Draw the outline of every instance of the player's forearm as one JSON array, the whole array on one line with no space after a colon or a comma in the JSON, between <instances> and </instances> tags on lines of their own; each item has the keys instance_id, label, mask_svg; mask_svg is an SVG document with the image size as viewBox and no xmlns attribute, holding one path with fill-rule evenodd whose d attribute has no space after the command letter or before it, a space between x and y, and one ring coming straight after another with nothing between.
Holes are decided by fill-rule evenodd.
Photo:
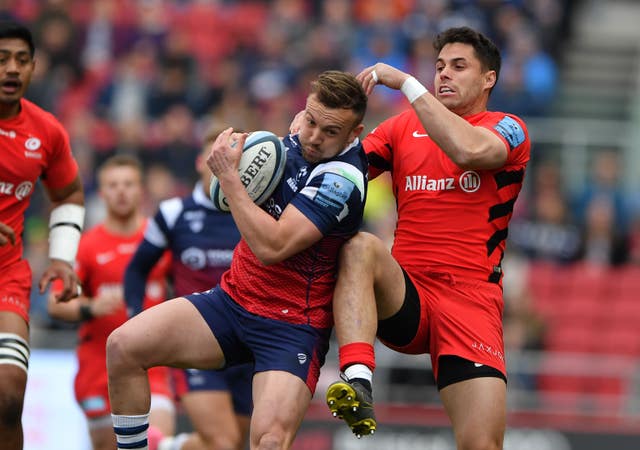
<instances>
[{"instance_id":1,"label":"player's forearm","mask_svg":"<svg viewBox=\"0 0 640 450\"><path fill-rule=\"evenodd\" d=\"M160 248L160 255L156 255L156 252L150 251L145 251L147 248L153 246L146 241L142 241L136 252L126 268L124 278L124 297L127 307L127 311L130 318L142 311L147 279L153 267L161 255L162 251Z\"/></svg>"},{"instance_id":2,"label":"player's forearm","mask_svg":"<svg viewBox=\"0 0 640 450\"><path fill-rule=\"evenodd\" d=\"M265 265L276 263L283 259L282 254L286 240L282 235L278 221L254 203L250 198L238 177L221 178L221 187L227 197L234 220L242 236L258 259Z\"/></svg>"},{"instance_id":3,"label":"player's forearm","mask_svg":"<svg viewBox=\"0 0 640 450\"><path fill-rule=\"evenodd\" d=\"M455 164L462 168L475 169L487 169L497 167L503 164L506 154L503 144L498 138L485 128L473 126L460 116L447 109L442 103L429 93L425 93L414 101L412 105L428 135L447 155Z\"/></svg>"},{"instance_id":4,"label":"player's forearm","mask_svg":"<svg viewBox=\"0 0 640 450\"><path fill-rule=\"evenodd\" d=\"M68 322L78 322L90 319L93 315L91 311L91 303L89 299L85 297L80 297L70 302L64 303L57 302L54 298L50 299L48 306L48 313L52 318Z\"/></svg>"}]
</instances>

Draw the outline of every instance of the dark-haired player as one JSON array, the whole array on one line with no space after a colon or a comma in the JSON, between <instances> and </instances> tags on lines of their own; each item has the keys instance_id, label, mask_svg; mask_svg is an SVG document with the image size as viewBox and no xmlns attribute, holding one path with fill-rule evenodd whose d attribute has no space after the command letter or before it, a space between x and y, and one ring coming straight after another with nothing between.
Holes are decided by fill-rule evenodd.
<instances>
[{"instance_id":1,"label":"dark-haired player","mask_svg":"<svg viewBox=\"0 0 640 450\"><path fill-rule=\"evenodd\" d=\"M167 301L137 315L111 334L107 346L110 394L114 424L120 448L146 449L146 416L149 406L146 369L158 365L204 368L221 368L254 361L253 394L254 410L251 418L250 445L253 450L289 449L311 399L327 352L332 324L331 305L335 280L337 255L342 244L356 233L361 225L366 192L367 162L358 137L362 130L367 98L363 88L352 74L328 70L314 80L307 100L304 119L299 134L287 136L283 141L288 150L284 175L272 196L260 207L249 198L237 170L246 134L223 130L213 145L206 163L217 177L230 205L231 213L242 237L234 252L231 268L223 274L221 283L209 291Z\"/></svg>"},{"instance_id":2,"label":"dark-haired player","mask_svg":"<svg viewBox=\"0 0 640 450\"><path fill-rule=\"evenodd\" d=\"M84 197L77 164L72 155L67 133L54 117L22 97L29 85L35 67L33 38L29 30L21 24L2 21L0 25L0 308L0 443L4 450L20 450L23 446L23 434L21 421L29 360L29 307L32 279L29 263L23 259L23 242L24 216L38 179L41 178L52 205L49 223L49 253L50 263L39 281L40 292L44 291L51 280L60 279L64 285L56 300L65 301L78 295L78 283L73 267L84 219Z\"/></svg>"},{"instance_id":3,"label":"dark-haired player","mask_svg":"<svg viewBox=\"0 0 640 450\"><path fill-rule=\"evenodd\" d=\"M459 449L501 449L505 430L506 402L506 377L502 325L502 261L510 218L522 184L531 145L524 122L514 115L486 110L488 98L499 77L500 55L495 45L477 31L465 27L445 30L433 42L438 53L433 95L409 74L379 62L357 75L368 94L377 83L403 92L413 107L381 123L363 142L369 160L371 177L390 170L397 203L398 220L391 254L384 243L370 234L360 233L343 246L334 302L334 313L343 381L335 382L326 393L330 409L345 419L356 434L368 434L374 426L370 382L375 364L372 344L376 335L391 348L410 354L429 353L440 395L453 427Z\"/></svg>"}]
</instances>

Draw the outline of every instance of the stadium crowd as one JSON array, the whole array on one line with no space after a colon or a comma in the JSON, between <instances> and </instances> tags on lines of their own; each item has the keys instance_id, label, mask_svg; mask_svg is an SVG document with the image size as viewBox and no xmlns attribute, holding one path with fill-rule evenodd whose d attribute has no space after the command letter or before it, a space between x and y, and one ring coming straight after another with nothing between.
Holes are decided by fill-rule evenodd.
<instances>
[{"instance_id":1,"label":"stadium crowd","mask_svg":"<svg viewBox=\"0 0 640 450\"><path fill-rule=\"evenodd\" d=\"M282 135L287 133L290 118L303 107L309 81L323 69L341 69L355 73L379 60L412 73L430 89L434 70L433 35L450 26L469 25L484 32L499 45L504 56L500 82L491 97L490 109L508 111L525 118L550 114L558 87L560 48L570 29L572 0L272 0L256 1L206 0L16 0L1 3L0 17L18 19L31 27L36 38L36 74L26 97L56 115L69 132L73 151L79 163L87 197L87 227L100 221L105 213L96 194L95 167L111 155L123 153L137 156L144 162L146 179L145 213L150 214L162 199L189 192L194 181L192 169L204 131L213 123L234 124L246 130L266 129ZM614 150L604 149L594 157L592 175L580 193L568 192L555 161L536 156L534 138L531 169L510 230L509 254L527 259L571 263L587 260L605 266L640 264L640 208L638 199L627 198L619 183L622 163ZM46 250L45 200L36 194L29 211L25 230L26 256L32 263L34 273L41 273ZM504 320L508 346L540 346L540 328L515 301ZM368 228L385 237L393 233L394 206L382 186L370 190L366 219ZM369 127L407 106L405 98L395 90L371 97L365 122ZM33 324L61 326L46 316L45 300L34 289Z\"/></svg>"}]
</instances>

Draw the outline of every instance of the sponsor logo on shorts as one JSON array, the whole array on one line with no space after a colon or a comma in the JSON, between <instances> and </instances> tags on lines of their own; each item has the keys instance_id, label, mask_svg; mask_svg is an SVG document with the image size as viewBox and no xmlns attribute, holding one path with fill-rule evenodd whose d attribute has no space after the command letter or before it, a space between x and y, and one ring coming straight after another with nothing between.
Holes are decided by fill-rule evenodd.
<instances>
[{"instance_id":1,"label":"sponsor logo on shorts","mask_svg":"<svg viewBox=\"0 0 640 450\"><path fill-rule=\"evenodd\" d=\"M298 353L297 355L298 361L300 365L304 365L307 361L307 355L303 353Z\"/></svg>"},{"instance_id":2,"label":"sponsor logo on shorts","mask_svg":"<svg viewBox=\"0 0 640 450\"><path fill-rule=\"evenodd\" d=\"M428 137L429 135L426 133L419 133L417 130L413 132L413 137L420 138L424 137Z\"/></svg>"}]
</instances>

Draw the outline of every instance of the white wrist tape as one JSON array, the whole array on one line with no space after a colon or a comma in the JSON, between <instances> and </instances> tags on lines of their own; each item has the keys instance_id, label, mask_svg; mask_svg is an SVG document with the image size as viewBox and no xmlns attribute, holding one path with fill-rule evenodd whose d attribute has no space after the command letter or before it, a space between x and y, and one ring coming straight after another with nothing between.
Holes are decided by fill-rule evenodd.
<instances>
[{"instance_id":1,"label":"white wrist tape","mask_svg":"<svg viewBox=\"0 0 640 450\"><path fill-rule=\"evenodd\" d=\"M58 206L52 210L49 223L49 258L62 260L74 264L79 242L84 222L85 208L79 205L66 203Z\"/></svg>"},{"instance_id":2,"label":"white wrist tape","mask_svg":"<svg viewBox=\"0 0 640 450\"><path fill-rule=\"evenodd\" d=\"M408 77L403 83L401 87L401 91L412 105L417 98L418 98L428 91L417 79L413 77Z\"/></svg>"}]
</instances>

